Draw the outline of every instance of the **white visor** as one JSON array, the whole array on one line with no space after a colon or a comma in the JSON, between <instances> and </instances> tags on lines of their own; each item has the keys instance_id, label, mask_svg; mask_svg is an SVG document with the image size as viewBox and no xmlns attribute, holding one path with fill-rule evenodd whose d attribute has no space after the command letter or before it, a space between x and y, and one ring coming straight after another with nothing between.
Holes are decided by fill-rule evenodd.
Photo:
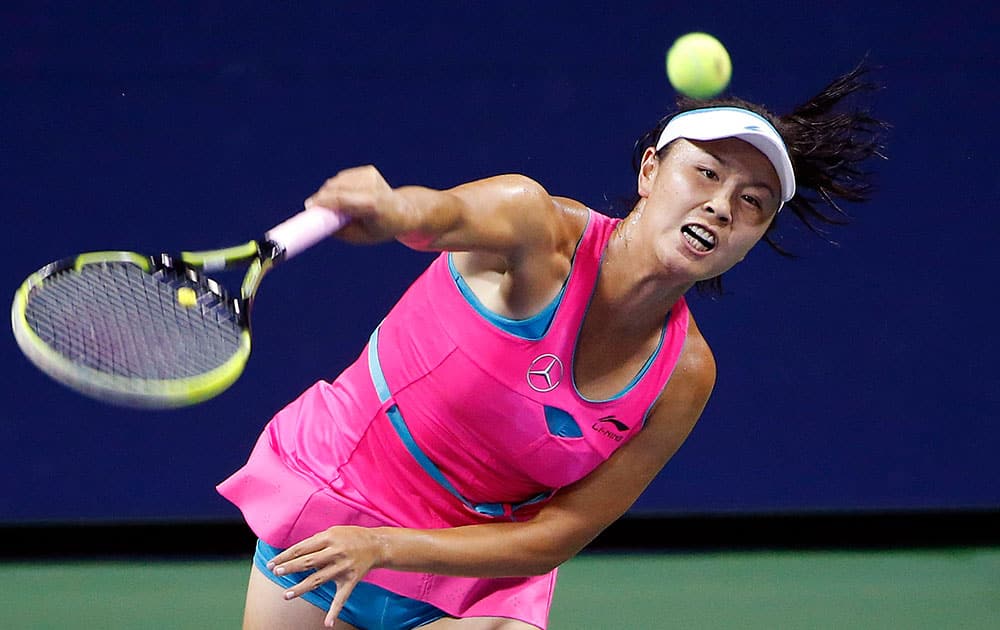
<instances>
[{"instance_id":1,"label":"white visor","mask_svg":"<svg viewBox=\"0 0 1000 630\"><path fill-rule=\"evenodd\" d=\"M673 117L663 130L656 145L657 152L675 139L682 138L693 140L708 141L730 138L737 138L751 144L767 157L777 173L781 187L781 205L794 197L796 189L793 167L785 145L780 135L770 122L758 114L745 109L733 107L713 107L682 112Z\"/></svg>"}]
</instances>

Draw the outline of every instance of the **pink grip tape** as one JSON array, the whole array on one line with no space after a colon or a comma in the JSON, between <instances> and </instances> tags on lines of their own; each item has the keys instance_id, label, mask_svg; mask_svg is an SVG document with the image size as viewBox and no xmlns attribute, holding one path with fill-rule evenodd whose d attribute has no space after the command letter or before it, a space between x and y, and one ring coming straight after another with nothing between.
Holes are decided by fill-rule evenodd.
<instances>
[{"instance_id":1,"label":"pink grip tape","mask_svg":"<svg viewBox=\"0 0 1000 630\"><path fill-rule=\"evenodd\" d=\"M317 207L312 207L297 214L271 229L265 234L265 238L283 248L285 252L285 259L290 258L307 249L334 233L344 225L347 221L346 217L328 209Z\"/></svg>"}]
</instances>

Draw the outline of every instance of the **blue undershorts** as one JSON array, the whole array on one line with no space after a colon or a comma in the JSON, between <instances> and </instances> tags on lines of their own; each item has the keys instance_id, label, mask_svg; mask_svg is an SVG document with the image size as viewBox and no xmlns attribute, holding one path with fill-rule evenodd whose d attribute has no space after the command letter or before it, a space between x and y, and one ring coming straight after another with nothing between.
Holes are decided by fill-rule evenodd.
<instances>
[{"instance_id":1,"label":"blue undershorts","mask_svg":"<svg viewBox=\"0 0 1000 630\"><path fill-rule=\"evenodd\" d=\"M360 582L355 587L339 615L340 619L362 630L409 630L448 616L445 612L425 602L399 595L378 586L365 582ZM272 581L286 589L296 585L311 574L314 570L278 576L266 567L268 562L283 551L258 540L253 560L256 567ZM334 582L325 582L313 591L303 594L299 597L327 612L331 606L336 589Z\"/></svg>"}]
</instances>

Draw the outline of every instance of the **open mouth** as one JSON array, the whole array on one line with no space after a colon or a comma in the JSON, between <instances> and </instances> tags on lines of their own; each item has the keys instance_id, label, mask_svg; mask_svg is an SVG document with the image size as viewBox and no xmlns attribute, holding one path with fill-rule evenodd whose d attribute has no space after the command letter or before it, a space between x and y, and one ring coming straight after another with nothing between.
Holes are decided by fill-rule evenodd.
<instances>
[{"instance_id":1,"label":"open mouth","mask_svg":"<svg viewBox=\"0 0 1000 630\"><path fill-rule=\"evenodd\" d=\"M686 224L681 229L682 234L690 246L697 251L702 252L708 252L715 248L716 242L716 235L706 228L696 224Z\"/></svg>"}]
</instances>

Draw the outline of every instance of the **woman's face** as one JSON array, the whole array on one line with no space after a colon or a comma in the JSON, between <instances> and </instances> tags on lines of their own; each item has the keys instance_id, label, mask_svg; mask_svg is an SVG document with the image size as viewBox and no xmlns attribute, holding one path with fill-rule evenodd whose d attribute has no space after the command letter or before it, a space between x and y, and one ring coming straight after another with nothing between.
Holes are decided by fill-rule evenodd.
<instances>
[{"instance_id":1,"label":"woman's face","mask_svg":"<svg viewBox=\"0 0 1000 630\"><path fill-rule=\"evenodd\" d=\"M780 203L780 183L771 162L753 146L739 139L731 138L705 142L680 139L673 143L661 161L651 147L646 151L639 174L638 189L642 202L643 233L653 235L656 253L661 263L674 272L685 270L694 282L718 276L739 262L761 238L775 216Z\"/></svg>"}]
</instances>

